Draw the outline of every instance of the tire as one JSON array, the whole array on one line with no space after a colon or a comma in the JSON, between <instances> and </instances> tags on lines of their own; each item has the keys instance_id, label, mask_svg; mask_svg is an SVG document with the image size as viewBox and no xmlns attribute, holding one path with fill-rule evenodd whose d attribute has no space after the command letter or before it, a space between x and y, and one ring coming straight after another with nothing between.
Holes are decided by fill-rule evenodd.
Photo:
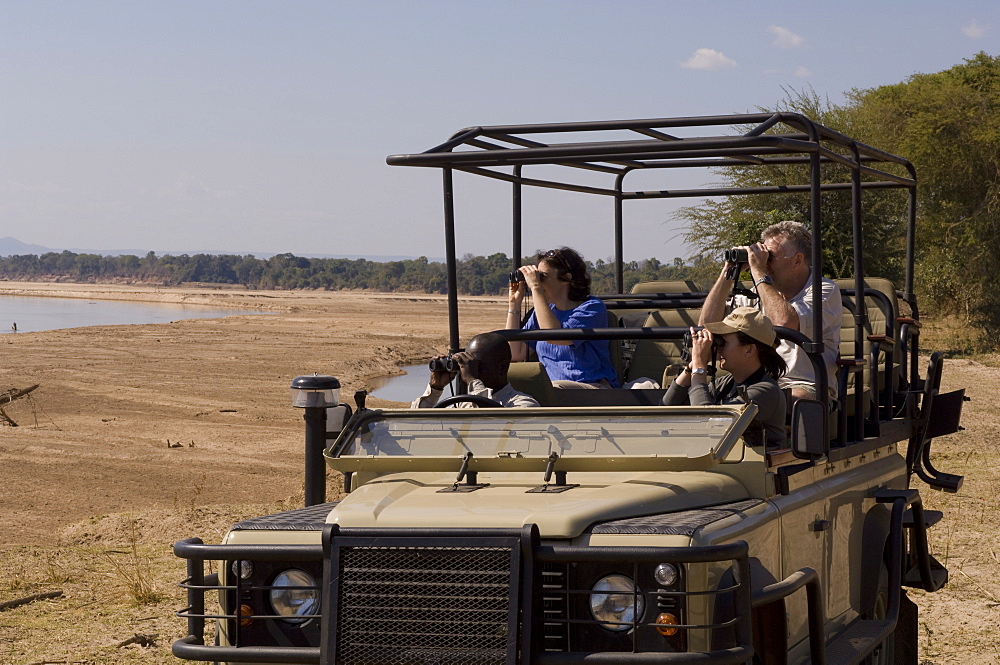
<instances>
[{"instance_id":1,"label":"tire","mask_svg":"<svg viewBox=\"0 0 1000 665\"><path fill-rule=\"evenodd\" d=\"M889 575L887 566L883 560L880 564L877 590L872 605L865 614L865 619L885 619L888 613L889 591ZM895 632L876 648L864 662L869 665L890 665L894 663Z\"/></svg>"}]
</instances>

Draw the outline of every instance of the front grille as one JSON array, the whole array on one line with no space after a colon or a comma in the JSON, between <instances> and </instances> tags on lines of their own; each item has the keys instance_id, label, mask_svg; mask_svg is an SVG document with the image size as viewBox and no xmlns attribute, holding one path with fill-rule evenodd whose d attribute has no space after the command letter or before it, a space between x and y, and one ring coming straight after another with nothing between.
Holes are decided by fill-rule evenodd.
<instances>
[{"instance_id":1,"label":"front grille","mask_svg":"<svg viewBox=\"0 0 1000 665\"><path fill-rule=\"evenodd\" d=\"M340 572L336 643L338 665L364 665L375 662L385 665L500 665L508 661L508 639L511 604L511 548L497 547L377 547L358 546L340 548Z\"/></svg>"},{"instance_id":2,"label":"front grille","mask_svg":"<svg viewBox=\"0 0 1000 665\"><path fill-rule=\"evenodd\" d=\"M542 565L542 610L543 614L542 631L542 650L554 652L569 652L569 634L568 585L566 565L557 563L547 563Z\"/></svg>"}]
</instances>

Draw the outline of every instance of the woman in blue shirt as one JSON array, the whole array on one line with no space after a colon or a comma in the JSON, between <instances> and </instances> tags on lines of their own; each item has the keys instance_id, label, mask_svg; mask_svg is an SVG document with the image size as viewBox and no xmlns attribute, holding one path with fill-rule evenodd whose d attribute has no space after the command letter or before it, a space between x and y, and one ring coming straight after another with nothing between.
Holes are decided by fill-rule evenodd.
<instances>
[{"instance_id":1,"label":"woman in blue shirt","mask_svg":"<svg viewBox=\"0 0 1000 665\"><path fill-rule=\"evenodd\" d=\"M524 266L520 268L525 280L510 284L508 312L506 323L507 329L515 329L519 326L521 308L526 291L530 290L535 309L522 329L603 328L608 326L607 310L602 301L590 295L591 280L582 257L574 249L563 247L537 255L536 266ZM579 340L575 341L530 342L510 341L513 362L526 360L528 347L535 350L555 388L618 388L618 379L612 365L608 340Z\"/></svg>"}]
</instances>

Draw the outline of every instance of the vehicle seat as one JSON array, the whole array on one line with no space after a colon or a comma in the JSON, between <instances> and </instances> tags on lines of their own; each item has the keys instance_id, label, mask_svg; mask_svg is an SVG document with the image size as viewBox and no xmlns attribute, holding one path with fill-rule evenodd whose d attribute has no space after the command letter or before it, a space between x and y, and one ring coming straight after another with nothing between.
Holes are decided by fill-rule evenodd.
<instances>
[{"instance_id":1,"label":"vehicle seat","mask_svg":"<svg viewBox=\"0 0 1000 665\"><path fill-rule=\"evenodd\" d=\"M658 280L636 283L631 290L631 294L676 294L696 293L708 291L703 286L692 280Z\"/></svg>"},{"instance_id":2,"label":"vehicle seat","mask_svg":"<svg viewBox=\"0 0 1000 665\"><path fill-rule=\"evenodd\" d=\"M624 340L608 340L611 361L615 374L619 381L619 385L623 384L624 378L625 355L624 350ZM608 311L607 314L608 322L607 327L612 328L617 328L621 326L619 318L615 313Z\"/></svg>"},{"instance_id":3,"label":"vehicle seat","mask_svg":"<svg viewBox=\"0 0 1000 665\"><path fill-rule=\"evenodd\" d=\"M636 341L635 349L628 370L626 380L629 381L644 377L664 380L666 386L667 378L676 375L685 365L681 355L684 349L682 338L658 340L642 339ZM700 308L657 310L649 313L642 327L683 327L696 326L700 313Z\"/></svg>"},{"instance_id":4,"label":"vehicle seat","mask_svg":"<svg viewBox=\"0 0 1000 665\"><path fill-rule=\"evenodd\" d=\"M863 331L861 369L855 357L855 316L851 307L843 306L840 349L837 365L839 421L838 430L838 437L841 442L855 439L855 418L858 413L856 393L860 386L862 393L861 418L866 419L872 411L872 393L870 388L872 343L869 339L869 329L867 325Z\"/></svg>"},{"instance_id":5,"label":"vehicle seat","mask_svg":"<svg viewBox=\"0 0 1000 665\"><path fill-rule=\"evenodd\" d=\"M527 362L511 362L508 372L508 380L514 389L530 395L536 399L541 406L555 406L557 402L554 388L543 365L539 362L525 361Z\"/></svg>"},{"instance_id":6,"label":"vehicle seat","mask_svg":"<svg viewBox=\"0 0 1000 665\"><path fill-rule=\"evenodd\" d=\"M865 301L869 325L865 329L869 344L866 352L870 365L869 369L877 367L874 384L866 375L866 385L877 393L878 403L882 412L879 417L884 420L891 419L895 397L905 383L901 354L904 346L900 339L900 331L898 301L894 286L888 279L876 277L865 279L865 287L884 294L884 299L874 296L866 296ZM842 290L853 289L855 285L853 279L839 279L835 282ZM876 356L870 355L873 350Z\"/></svg>"}]
</instances>

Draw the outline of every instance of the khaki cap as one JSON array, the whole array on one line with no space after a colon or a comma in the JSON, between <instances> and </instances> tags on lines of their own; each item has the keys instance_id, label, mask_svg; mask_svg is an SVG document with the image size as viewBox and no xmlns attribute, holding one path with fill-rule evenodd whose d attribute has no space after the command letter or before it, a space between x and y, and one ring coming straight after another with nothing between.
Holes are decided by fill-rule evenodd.
<instances>
[{"instance_id":1,"label":"khaki cap","mask_svg":"<svg viewBox=\"0 0 1000 665\"><path fill-rule=\"evenodd\" d=\"M776 335L771 320L755 307L741 307L735 309L720 322L707 323L704 327L714 334L729 334L740 331L770 347L774 347L776 342Z\"/></svg>"}]
</instances>

